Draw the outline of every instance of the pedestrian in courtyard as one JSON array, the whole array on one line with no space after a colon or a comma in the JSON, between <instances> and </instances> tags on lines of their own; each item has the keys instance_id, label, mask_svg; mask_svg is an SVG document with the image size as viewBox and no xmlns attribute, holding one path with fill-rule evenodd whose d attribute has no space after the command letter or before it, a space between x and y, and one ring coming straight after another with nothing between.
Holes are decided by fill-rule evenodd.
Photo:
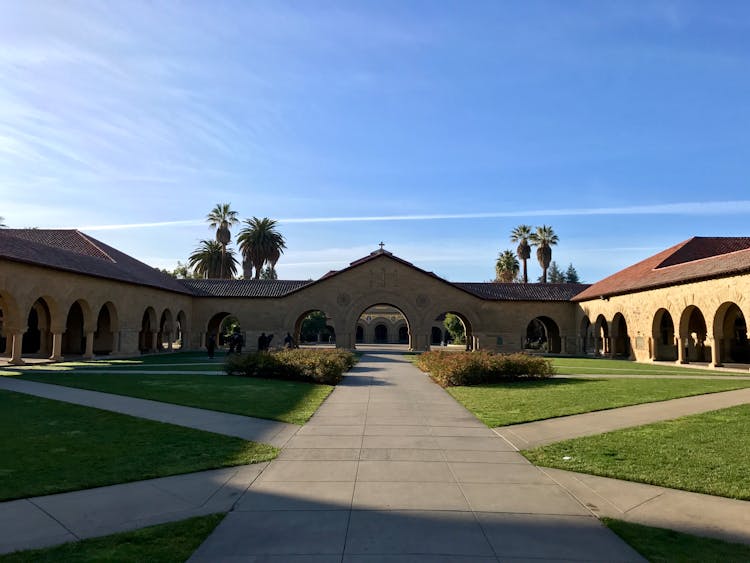
<instances>
[{"instance_id":1,"label":"pedestrian in courtyard","mask_svg":"<svg viewBox=\"0 0 750 563\"><path fill-rule=\"evenodd\" d=\"M216 345L216 340L214 334L209 334L208 336L206 345L209 359L213 359L215 351Z\"/></svg>"}]
</instances>

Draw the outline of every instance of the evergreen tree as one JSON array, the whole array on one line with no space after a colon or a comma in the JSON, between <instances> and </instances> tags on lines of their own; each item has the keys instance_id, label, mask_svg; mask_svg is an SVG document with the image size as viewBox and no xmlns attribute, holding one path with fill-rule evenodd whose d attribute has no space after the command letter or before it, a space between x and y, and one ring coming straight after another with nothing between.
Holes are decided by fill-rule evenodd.
<instances>
[{"instance_id":1,"label":"evergreen tree","mask_svg":"<svg viewBox=\"0 0 750 563\"><path fill-rule=\"evenodd\" d=\"M577 272L572 263L570 263L565 273L565 283L580 283L580 278Z\"/></svg>"},{"instance_id":2,"label":"evergreen tree","mask_svg":"<svg viewBox=\"0 0 750 563\"><path fill-rule=\"evenodd\" d=\"M552 261L549 267L547 272L547 276L549 283L566 283L566 276L559 268L555 261Z\"/></svg>"},{"instance_id":3,"label":"evergreen tree","mask_svg":"<svg viewBox=\"0 0 750 563\"><path fill-rule=\"evenodd\" d=\"M267 280L277 280L278 276L276 270L270 264L262 270L260 275L260 279Z\"/></svg>"}]
</instances>

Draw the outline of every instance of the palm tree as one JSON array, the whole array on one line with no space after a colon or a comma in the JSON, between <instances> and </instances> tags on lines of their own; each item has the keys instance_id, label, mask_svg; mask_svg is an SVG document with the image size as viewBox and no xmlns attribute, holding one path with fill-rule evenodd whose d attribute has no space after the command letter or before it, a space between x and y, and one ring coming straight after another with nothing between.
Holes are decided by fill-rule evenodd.
<instances>
[{"instance_id":1,"label":"palm tree","mask_svg":"<svg viewBox=\"0 0 750 563\"><path fill-rule=\"evenodd\" d=\"M267 262L273 270L286 246L283 235L276 230L277 221L267 218L261 218L253 217L244 221L246 225L240 232L237 239L244 261L251 262L255 272L254 279L259 279L264 265Z\"/></svg>"},{"instance_id":2,"label":"palm tree","mask_svg":"<svg viewBox=\"0 0 750 563\"><path fill-rule=\"evenodd\" d=\"M233 249L225 250L220 242L209 240L202 240L199 247L189 256L188 265L193 270L196 275L205 278L215 278L234 277L237 271L238 263Z\"/></svg>"},{"instance_id":3,"label":"palm tree","mask_svg":"<svg viewBox=\"0 0 750 563\"><path fill-rule=\"evenodd\" d=\"M559 238L554 232L551 226L544 225L537 228L536 232L530 235L529 240L532 245L537 247L537 258L543 271L542 276L542 283L547 283L547 270L550 264L552 255L551 246L555 245L559 242Z\"/></svg>"},{"instance_id":4,"label":"palm tree","mask_svg":"<svg viewBox=\"0 0 750 563\"><path fill-rule=\"evenodd\" d=\"M228 275L226 262L227 246L231 241L231 236L230 227L239 223L237 212L231 209L231 203L217 204L206 217L209 224L210 228L216 228L216 240L221 246L222 267L220 278L230 277Z\"/></svg>"},{"instance_id":5,"label":"palm tree","mask_svg":"<svg viewBox=\"0 0 750 563\"><path fill-rule=\"evenodd\" d=\"M510 242L519 243L516 251L518 258L523 262L523 283L528 283L527 266L527 261L530 257L531 253L531 249L529 243L529 239L532 234L531 226L527 225L520 225L511 232Z\"/></svg>"},{"instance_id":6,"label":"palm tree","mask_svg":"<svg viewBox=\"0 0 750 563\"><path fill-rule=\"evenodd\" d=\"M515 281L518 275L520 267L519 262L515 254L510 250L506 250L499 254L495 265L496 271L496 282L511 282Z\"/></svg>"}]
</instances>

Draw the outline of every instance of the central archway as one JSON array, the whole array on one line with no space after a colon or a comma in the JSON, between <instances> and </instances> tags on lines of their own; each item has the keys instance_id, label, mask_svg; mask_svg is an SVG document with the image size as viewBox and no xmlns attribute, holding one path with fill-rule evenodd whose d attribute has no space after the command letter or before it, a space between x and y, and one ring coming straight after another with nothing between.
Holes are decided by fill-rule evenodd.
<instances>
[{"instance_id":1,"label":"central archway","mask_svg":"<svg viewBox=\"0 0 750 563\"><path fill-rule=\"evenodd\" d=\"M398 307L389 303L378 303L365 308L356 320L355 331L355 345L400 345L411 347L411 335L410 324L404 312Z\"/></svg>"}]
</instances>

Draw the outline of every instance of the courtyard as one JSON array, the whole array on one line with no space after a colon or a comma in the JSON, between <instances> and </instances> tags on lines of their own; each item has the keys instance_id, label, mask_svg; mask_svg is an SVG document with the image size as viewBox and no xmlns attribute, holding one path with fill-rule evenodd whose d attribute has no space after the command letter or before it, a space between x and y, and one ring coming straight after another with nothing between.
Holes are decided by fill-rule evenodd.
<instances>
[{"instance_id":1,"label":"courtyard","mask_svg":"<svg viewBox=\"0 0 750 563\"><path fill-rule=\"evenodd\" d=\"M670 380L635 363L602 376L603 361L577 359L577 376L559 375L532 389L522 382L445 390L417 370L400 346L371 347L337 387L291 395L281 382L224 376L200 354L178 353L132 359L6 368L0 381L7 429L23 419L31 440L19 433L9 454L23 463L24 450L38 460L49 460L39 471L7 468L0 519L7 526L1 550L42 548L74 540L78 543L4 556L9 562L79 557L78 551L122 553L120 545L133 545L151 560L213 561L250 557L329 560L500 560L523 557L636 561L677 553L686 541L694 553L720 553L740 561L750 553L748 492L741 488L749 464L742 456L750 439L743 404L750 402L750 378L742 374L722 375L670 374ZM173 432L202 432L216 449L226 438L251 455L208 450L192 437L180 438L199 450L205 467L184 465L186 455L169 441ZM126 427L156 423L158 429L143 428L161 452L172 450L184 463L176 467L160 453L137 449L138 434ZM615 474L586 460L588 449L569 439L598 440L591 449L612 460L628 459ZM187 530L199 530L175 560L159 555L179 534L183 520ZM691 461L671 448L680 443L691 452L691 438L718 447ZM115 457L107 460L86 429L96 426ZM259 394L277 407L253 412L251 397ZM573 413L564 408L566 388L577 398ZM668 438L645 424L671 424ZM249 405L238 415L229 395ZM126 457L136 472L120 465L118 456ZM35 427L28 418L32 410L40 420ZM128 533L142 533L142 539L129 539ZM206 514L226 514L206 521ZM670 478L660 477L654 463ZM628 442L616 433L629 432ZM542 425L554 424L552 434Z\"/></svg>"}]
</instances>

